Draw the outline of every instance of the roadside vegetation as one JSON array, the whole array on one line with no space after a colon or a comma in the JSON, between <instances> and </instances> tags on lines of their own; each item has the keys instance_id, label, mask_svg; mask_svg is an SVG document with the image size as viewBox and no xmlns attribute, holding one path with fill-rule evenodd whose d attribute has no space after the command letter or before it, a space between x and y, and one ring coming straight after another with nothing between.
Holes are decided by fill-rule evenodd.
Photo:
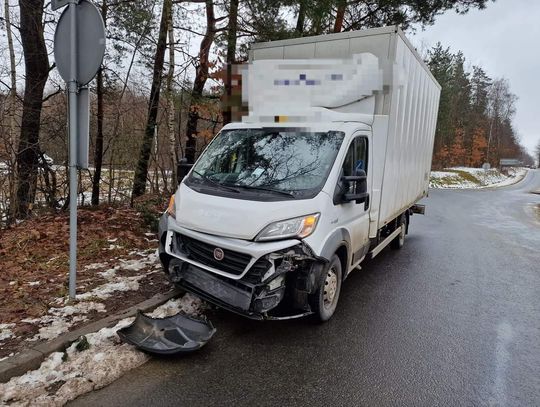
<instances>
[{"instance_id":1,"label":"roadside vegetation","mask_svg":"<svg viewBox=\"0 0 540 407\"><path fill-rule=\"evenodd\" d=\"M0 326L0 360L35 341L52 338L67 330L103 317L109 312L125 309L154 295L168 290L170 286L157 261L156 248L156 234L152 230L159 212L155 206L156 198L135 203L136 209L124 205L91 207L81 210L79 214L80 235L78 249L78 266L77 287L79 295L76 302L66 303L68 274L68 222L66 213L44 215L5 230L0 236L0 307L2 314Z\"/></svg>"},{"instance_id":2,"label":"roadside vegetation","mask_svg":"<svg viewBox=\"0 0 540 407\"><path fill-rule=\"evenodd\" d=\"M474 168L459 167L455 168L447 168L441 171L432 171L430 178L430 188L467 189L471 189L509 185L518 182L526 174L526 169L522 168L511 168L502 172L497 169L493 169L485 170L481 168Z\"/></svg>"},{"instance_id":3,"label":"roadside vegetation","mask_svg":"<svg viewBox=\"0 0 540 407\"><path fill-rule=\"evenodd\" d=\"M534 160L520 143L519 136L512 122L516 112L515 105L518 98L511 90L509 81L504 78L492 78L483 68L476 66L466 69L469 64L461 51L453 52L439 43L428 52L427 62L432 72L442 87L434 148L433 169L440 170L444 168L460 166L467 167L479 167L488 162L492 168L498 167L501 159L506 158L518 159L525 165L534 165Z\"/></svg>"}]
</instances>

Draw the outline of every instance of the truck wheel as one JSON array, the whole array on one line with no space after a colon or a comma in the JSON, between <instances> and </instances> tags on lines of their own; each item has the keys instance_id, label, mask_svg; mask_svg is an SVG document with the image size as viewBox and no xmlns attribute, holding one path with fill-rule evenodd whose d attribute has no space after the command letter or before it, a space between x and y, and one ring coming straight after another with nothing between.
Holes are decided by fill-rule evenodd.
<instances>
[{"instance_id":1,"label":"truck wheel","mask_svg":"<svg viewBox=\"0 0 540 407\"><path fill-rule=\"evenodd\" d=\"M401 231L399 235L390 243L390 247L394 250L398 250L402 248L404 244L405 240L407 224L407 219L405 214L402 214L398 222L398 226L401 226Z\"/></svg>"},{"instance_id":2,"label":"truck wheel","mask_svg":"<svg viewBox=\"0 0 540 407\"><path fill-rule=\"evenodd\" d=\"M319 283L319 288L310 298L310 304L315 316L319 321L323 322L327 321L331 318L335 311L340 294L342 278L342 269L340 260L338 256L334 254L321 276Z\"/></svg>"}]
</instances>

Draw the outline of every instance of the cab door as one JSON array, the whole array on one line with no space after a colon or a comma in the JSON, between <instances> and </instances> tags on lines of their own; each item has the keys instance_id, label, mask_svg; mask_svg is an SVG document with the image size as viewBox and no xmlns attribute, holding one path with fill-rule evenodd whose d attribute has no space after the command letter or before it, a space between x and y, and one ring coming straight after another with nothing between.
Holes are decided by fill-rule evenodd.
<instances>
[{"instance_id":1,"label":"cab door","mask_svg":"<svg viewBox=\"0 0 540 407\"><path fill-rule=\"evenodd\" d=\"M352 253L350 266L356 264L366 255L369 248L369 210L370 200L368 196L366 202L356 203L356 201L344 202L342 198L345 193L355 186L342 180L342 176L354 176L358 174L358 170L362 170L366 172L367 178L367 190L371 192L371 178L368 165L369 155L369 139L367 134L359 133L353 137L348 148L347 153L342 164L341 174L334 197L334 204L339 206L339 223L349 231L351 242L351 251Z\"/></svg>"}]
</instances>

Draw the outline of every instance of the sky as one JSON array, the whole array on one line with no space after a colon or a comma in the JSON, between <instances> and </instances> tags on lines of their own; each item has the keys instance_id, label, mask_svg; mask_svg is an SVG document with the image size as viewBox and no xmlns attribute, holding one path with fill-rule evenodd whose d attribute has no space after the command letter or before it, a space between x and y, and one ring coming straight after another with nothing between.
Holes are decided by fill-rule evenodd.
<instances>
[{"instance_id":1,"label":"sky","mask_svg":"<svg viewBox=\"0 0 540 407\"><path fill-rule=\"evenodd\" d=\"M444 47L450 47L452 51L462 50L468 63L480 66L493 78L505 77L509 80L511 91L518 96L514 124L523 144L531 154L540 139L540 110L538 101L540 93L540 25L538 21L540 17L540 0L497 0L488 4L485 10L473 10L464 16L451 11L439 16L433 26L427 28L423 31L419 29L414 35L407 33L408 37L419 50L432 46L440 41Z\"/></svg>"}]
</instances>

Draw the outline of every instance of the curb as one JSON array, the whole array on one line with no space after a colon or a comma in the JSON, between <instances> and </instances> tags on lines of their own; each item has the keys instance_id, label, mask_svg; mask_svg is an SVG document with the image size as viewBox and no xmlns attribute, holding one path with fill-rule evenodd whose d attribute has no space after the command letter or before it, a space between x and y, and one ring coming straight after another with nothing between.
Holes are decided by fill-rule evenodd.
<instances>
[{"instance_id":1,"label":"curb","mask_svg":"<svg viewBox=\"0 0 540 407\"><path fill-rule=\"evenodd\" d=\"M66 347L81 336L94 332L106 327L110 327L120 320L126 318L134 316L140 310L144 312L151 310L173 298L180 295L183 291L174 289L166 293L153 295L155 296L118 313L107 317L84 326L74 331L67 332L50 341L38 343L30 348L25 349L13 356L5 360L0 362L0 383L4 383L8 381L13 377L22 375L28 371L37 369L41 364L51 353L65 350Z\"/></svg>"}]
</instances>

